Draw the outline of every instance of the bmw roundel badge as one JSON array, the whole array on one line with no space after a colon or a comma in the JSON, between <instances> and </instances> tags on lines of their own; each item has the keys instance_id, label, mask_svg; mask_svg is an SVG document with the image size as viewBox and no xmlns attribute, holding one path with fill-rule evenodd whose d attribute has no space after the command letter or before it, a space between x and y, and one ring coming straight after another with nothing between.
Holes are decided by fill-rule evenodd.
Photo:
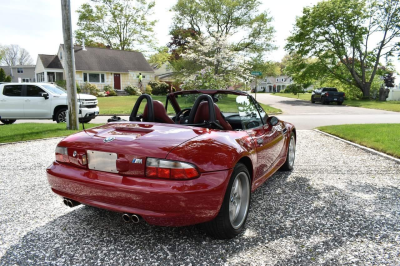
<instances>
[{"instance_id":1,"label":"bmw roundel badge","mask_svg":"<svg viewBox=\"0 0 400 266\"><path fill-rule=\"evenodd\" d=\"M111 142L116 139L114 138L116 137L108 137L104 139L103 142L106 143Z\"/></svg>"}]
</instances>

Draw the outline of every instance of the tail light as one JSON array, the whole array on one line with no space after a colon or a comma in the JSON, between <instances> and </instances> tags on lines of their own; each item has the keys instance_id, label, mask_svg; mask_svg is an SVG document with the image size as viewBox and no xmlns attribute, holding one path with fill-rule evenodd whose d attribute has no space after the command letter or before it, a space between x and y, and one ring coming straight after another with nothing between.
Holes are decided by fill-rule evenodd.
<instances>
[{"instance_id":1,"label":"tail light","mask_svg":"<svg viewBox=\"0 0 400 266\"><path fill-rule=\"evenodd\" d=\"M195 178L199 176L199 174L197 170L192 164L175 161L163 160L152 158L147 158L146 163L146 177L152 177L168 179L188 179Z\"/></svg>"},{"instance_id":2,"label":"tail light","mask_svg":"<svg viewBox=\"0 0 400 266\"><path fill-rule=\"evenodd\" d=\"M55 151L56 157L56 161L61 162L69 162L68 153L68 149L65 147L57 146Z\"/></svg>"},{"instance_id":3,"label":"tail light","mask_svg":"<svg viewBox=\"0 0 400 266\"><path fill-rule=\"evenodd\" d=\"M343 93L343 97L345 97L345 93Z\"/></svg>"},{"instance_id":4,"label":"tail light","mask_svg":"<svg viewBox=\"0 0 400 266\"><path fill-rule=\"evenodd\" d=\"M325 95L328 97L329 95L328 91Z\"/></svg>"}]
</instances>

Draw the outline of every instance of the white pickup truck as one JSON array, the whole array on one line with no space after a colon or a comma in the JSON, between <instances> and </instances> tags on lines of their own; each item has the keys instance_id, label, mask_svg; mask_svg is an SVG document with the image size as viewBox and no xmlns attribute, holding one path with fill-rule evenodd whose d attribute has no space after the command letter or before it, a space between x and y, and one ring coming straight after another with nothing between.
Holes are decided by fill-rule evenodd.
<instances>
[{"instance_id":1,"label":"white pickup truck","mask_svg":"<svg viewBox=\"0 0 400 266\"><path fill-rule=\"evenodd\" d=\"M12 124L18 119L51 119L57 123L66 122L66 112L68 107L67 102L67 95L65 90L58 86L47 83L5 83L0 85L0 119L3 124ZM95 96L84 94L78 94L79 108L79 118L80 122L86 123L97 116L99 113L98 102Z\"/></svg>"}]
</instances>

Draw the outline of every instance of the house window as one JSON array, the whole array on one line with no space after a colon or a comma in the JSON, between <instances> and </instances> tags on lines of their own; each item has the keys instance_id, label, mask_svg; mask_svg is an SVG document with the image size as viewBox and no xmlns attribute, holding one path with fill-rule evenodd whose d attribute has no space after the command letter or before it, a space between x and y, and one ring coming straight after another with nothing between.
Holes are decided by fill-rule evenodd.
<instances>
[{"instance_id":1,"label":"house window","mask_svg":"<svg viewBox=\"0 0 400 266\"><path fill-rule=\"evenodd\" d=\"M105 76L104 74L94 73L83 73L83 78L84 82L97 83L105 83Z\"/></svg>"},{"instance_id":2,"label":"house window","mask_svg":"<svg viewBox=\"0 0 400 266\"><path fill-rule=\"evenodd\" d=\"M22 82L30 82L30 79L28 78L24 78L23 77Z\"/></svg>"},{"instance_id":3,"label":"house window","mask_svg":"<svg viewBox=\"0 0 400 266\"><path fill-rule=\"evenodd\" d=\"M21 68L17 68L17 73L23 73L23 69Z\"/></svg>"},{"instance_id":4,"label":"house window","mask_svg":"<svg viewBox=\"0 0 400 266\"><path fill-rule=\"evenodd\" d=\"M60 53L60 60L64 59L62 57L63 55L61 50Z\"/></svg>"},{"instance_id":5,"label":"house window","mask_svg":"<svg viewBox=\"0 0 400 266\"><path fill-rule=\"evenodd\" d=\"M284 78L282 78L282 82L284 82Z\"/></svg>"},{"instance_id":6,"label":"house window","mask_svg":"<svg viewBox=\"0 0 400 266\"><path fill-rule=\"evenodd\" d=\"M279 79L277 77L276 82L279 82Z\"/></svg>"}]
</instances>

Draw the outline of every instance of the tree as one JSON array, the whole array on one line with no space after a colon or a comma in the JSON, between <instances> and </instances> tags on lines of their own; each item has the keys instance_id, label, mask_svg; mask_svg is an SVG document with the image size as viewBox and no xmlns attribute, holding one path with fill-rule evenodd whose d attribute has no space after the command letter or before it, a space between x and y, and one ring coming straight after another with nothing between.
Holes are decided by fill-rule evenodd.
<instances>
[{"instance_id":1,"label":"tree","mask_svg":"<svg viewBox=\"0 0 400 266\"><path fill-rule=\"evenodd\" d=\"M297 18L293 33L288 39L286 50L292 55L298 55L304 60L311 57L318 59L317 63L328 75L337 79L344 83L359 88L365 98L369 98L372 84L378 70L380 59L384 57L390 57L397 49L393 42L400 34L400 30L397 26L400 22L400 5L398 0L329 0L320 2L312 7L303 8L303 16ZM372 41L379 38L378 42L373 45Z\"/></svg>"},{"instance_id":2,"label":"tree","mask_svg":"<svg viewBox=\"0 0 400 266\"><path fill-rule=\"evenodd\" d=\"M6 76L5 72L3 68L0 68L0 82L4 82L6 78Z\"/></svg>"},{"instance_id":3,"label":"tree","mask_svg":"<svg viewBox=\"0 0 400 266\"><path fill-rule=\"evenodd\" d=\"M384 80L385 86L390 88L395 87L395 77L393 76L393 72L391 72L387 73L384 77Z\"/></svg>"},{"instance_id":4,"label":"tree","mask_svg":"<svg viewBox=\"0 0 400 266\"><path fill-rule=\"evenodd\" d=\"M232 37L232 40L239 40L231 44L232 50L249 54L262 54L274 48L271 42L273 36L274 30L271 24L272 19L267 12L258 12L261 2L257 0L179 0L171 9L175 11L174 24L174 29L193 29L202 36L207 36L214 39Z\"/></svg>"},{"instance_id":5,"label":"tree","mask_svg":"<svg viewBox=\"0 0 400 266\"><path fill-rule=\"evenodd\" d=\"M170 60L171 56L172 55L168 53L168 47L160 47L158 48L157 49L157 53L151 55L148 61L151 65L154 65L158 67L162 66L162 65Z\"/></svg>"},{"instance_id":6,"label":"tree","mask_svg":"<svg viewBox=\"0 0 400 266\"><path fill-rule=\"evenodd\" d=\"M230 45L227 40L227 37L213 38L200 36L197 40L189 39L189 44L188 42L186 53L182 54L182 60L191 66L181 70L180 74L181 78L184 82L183 88L214 89L225 89L232 85L251 79L250 72L250 67L247 63L244 57L237 52L230 49Z\"/></svg>"},{"instance_id":7,"label":"tree","mask_svg":"<svg viewBox=\"0 0 400 266\"><path fill-rule=\"evenodd\" d=\"M280 65L278 62L266 61L261 57L253 57L249 63L252 71L259 71L262 73L262 77L264 78L269 76L273 76L274 77L279 76L282 74L281 70Z\"/></svg>"},{"instance_id":8,"label":"tree","mask_svg":"<svg viewBox=\"0 0 400 266\"><path fill-rule=\"evenodd\" d=\"M7 64L8 66L23 65L29 65L33 63L33 61L29 53L26 49L22 48L18 45L12 44L13 45L6 46L3 48L3 52L2 61L0 62Z\"/></svg>"},{"instance_id":9,"label":"tree","mask_svg":"<svg viewBox=\"0 0 400 266\"><path fill-rule=\"evenodd\" d=\"M79 14L78 23L78 29L75 33L76 40L79 45L85 40L85 44L89 46L97 43L109 45L111 48L125 50L133 50L137 45L153 43L151 39L154 25L156 21L149 20L148 17L152 15L152 11L155 5L155 1L141 0L91 0L91 3L82 4L80 8L77 12Z\"/></svg>"},{"instance_id":10,"label":"tree","mask_svg":"<svg viewBox=\"0 0 400 266\"><path fill-rule=\"evenodd\" d=\"M171 51L171 59L174 60L178 60L182 57L180 55L186 51L186 47L188 43L188 38L190 38L196 40L199 35L199 32L191 28L186 29L182 28L175 28L170 31L171 36L171 42L168 43L167 46Z\"/></svg>"},{"instance_id":11,"label":"tree","mask_svg":"<svg viewBox=\"0 0 400 266\"><path fill-rule=\"evenodd\" d=\"M11 82L12 79L11 76L6 76L5 80L3 81L7 82Z\"/></svg>"}]
</instances>

